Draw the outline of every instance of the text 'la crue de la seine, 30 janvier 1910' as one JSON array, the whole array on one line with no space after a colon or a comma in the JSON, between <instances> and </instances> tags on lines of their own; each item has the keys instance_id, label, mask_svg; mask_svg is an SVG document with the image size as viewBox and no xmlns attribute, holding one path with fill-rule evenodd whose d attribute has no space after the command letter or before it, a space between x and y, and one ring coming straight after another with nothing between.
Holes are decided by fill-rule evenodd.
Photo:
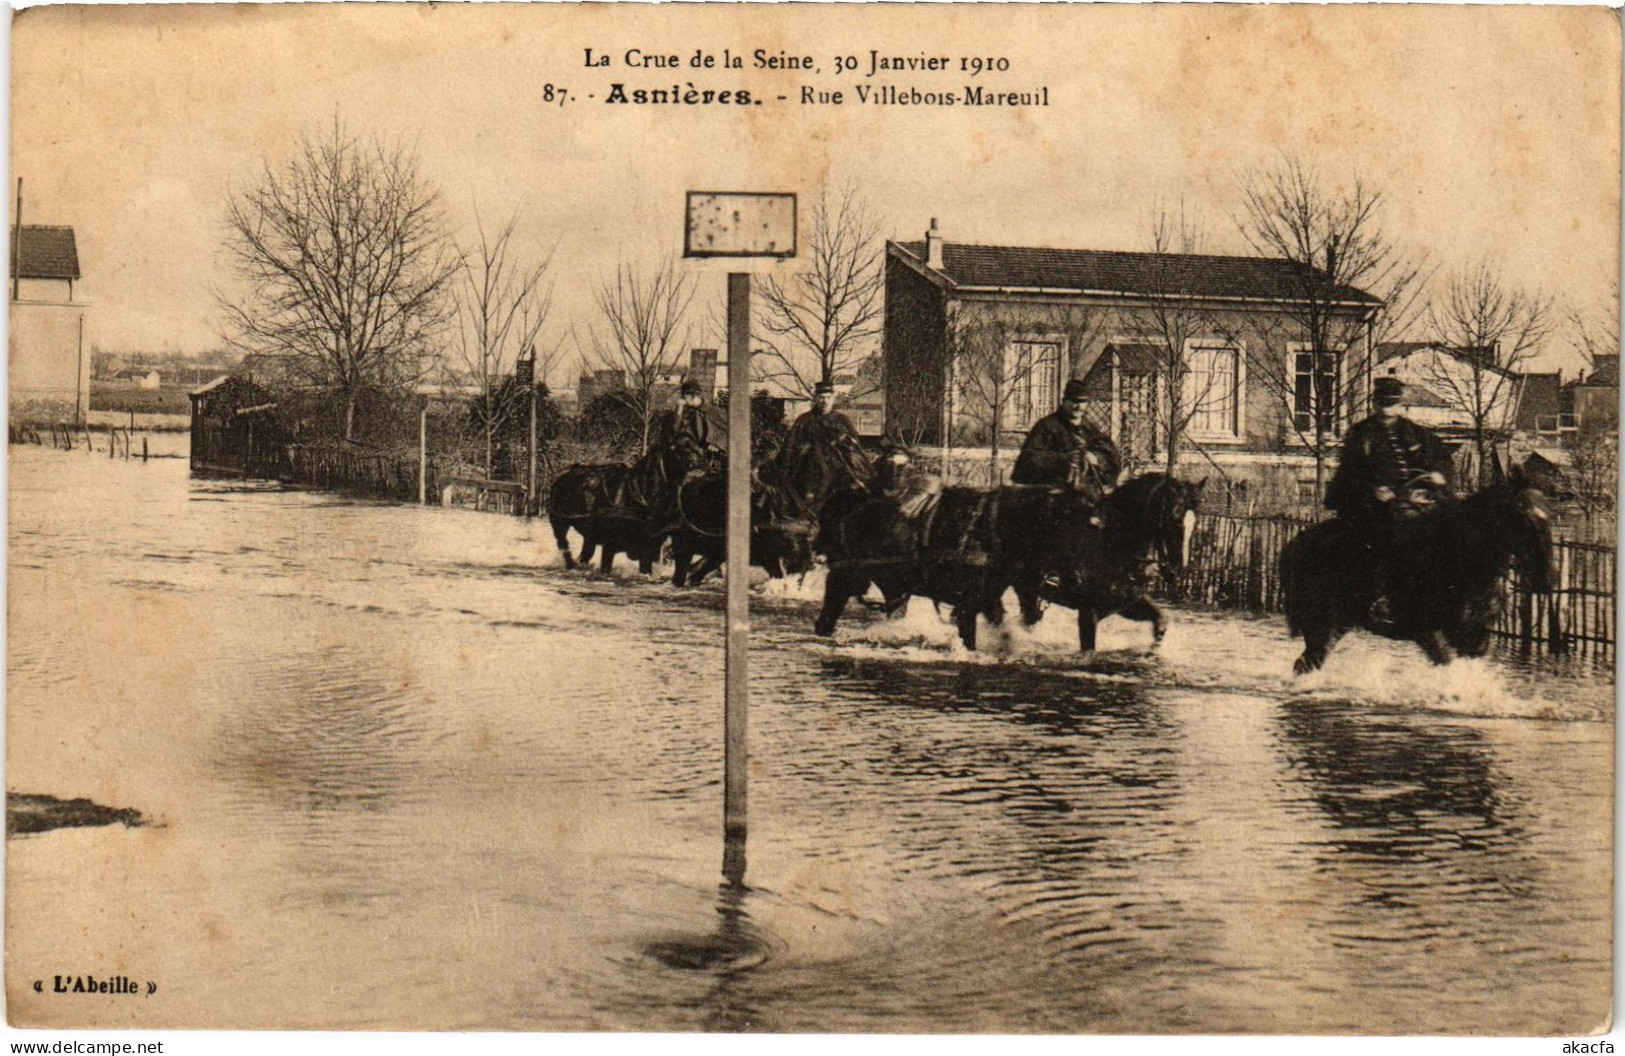
<instances>
[{"instance_id":1,"label":"text 'la crue de la seine, 30 janvier 1910'","mask_svg":"<svg viewBox=\"0 0 1625 1056\"><path fill-rule=\"evenodd\" d=\"M542 104L560 107L578 103L638 106L830 106L1034 108L1051 106L1049 85L1009 83L1022 75L1010 57L919 51L900 53L867 48L820 56L777 49L732 49L583 46L582 70L593 71L575 83L551 81L540 86ZM793 73L801 82L787 85L782 78L769 75Z\"/></svg>"}]
</instances>

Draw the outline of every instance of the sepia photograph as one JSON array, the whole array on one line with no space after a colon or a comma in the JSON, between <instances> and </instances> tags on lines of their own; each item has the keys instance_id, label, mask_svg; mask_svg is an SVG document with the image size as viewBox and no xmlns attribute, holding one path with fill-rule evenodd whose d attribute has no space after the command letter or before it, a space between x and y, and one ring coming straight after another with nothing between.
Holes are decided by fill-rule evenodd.
<instances>
[{"instance_id":1,"label":"sepia photograph","mask_svg":"<svg viewBox=\"0 0 1625 1056\"><path fill-rule=\"evenodd\" d=\"M1621 143L1621 14L1602 6L185 3L36 6L11 12L4 977L10 1038L153 1041L155 1031L447 1032L648 1035L1086 1036L1532 1039L1600 1045L1613 1025Z\"/></svg>"}]
</instances>

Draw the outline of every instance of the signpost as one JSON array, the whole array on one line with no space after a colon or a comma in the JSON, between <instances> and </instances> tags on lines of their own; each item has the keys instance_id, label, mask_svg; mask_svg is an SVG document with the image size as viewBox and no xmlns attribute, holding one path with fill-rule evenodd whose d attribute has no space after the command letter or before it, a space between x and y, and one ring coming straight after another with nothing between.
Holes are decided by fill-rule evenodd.
<instances>
[{"instance_id":1,"label":"signpost","mask_svg":"<svg viewBox=\"0 0 1625 1056\"><path fill-rule=\"evenodd\" d=\"M515 363L515 384L522 387L528 398L528 412L527 475L521 516L529 518L537 505L536 493L537 485L537 419L538 407L534 373L536 354L534 345L528 351L528 358L521 358Z\"/></svg>"},{"instance_id":2,"label":"signpost","mask_svg":"<svg viewBox=\"0 0 1625 1056\"><path fill-rule=\"evenodd\" d=\"M779 261L796 256L796 195L690 191L687 197L684 258L727 258L729 262L727 309L728 389L729 393L726 563L727 598L725 672L724 877L733 885L743 884L747 825L747 658L749 629L750 451L750 272L732 269L735 261Z\"/></svg>"}]
</instances>

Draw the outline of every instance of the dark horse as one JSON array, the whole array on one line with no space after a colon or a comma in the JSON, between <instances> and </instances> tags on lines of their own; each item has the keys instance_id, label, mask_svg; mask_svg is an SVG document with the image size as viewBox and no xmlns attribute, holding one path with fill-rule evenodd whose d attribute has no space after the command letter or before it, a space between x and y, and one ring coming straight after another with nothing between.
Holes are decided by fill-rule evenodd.
<instances>
[{"instance_id":1,"label":"dark horse","mask_svg":"<svg viewBox=\"0 0 1625 1056\"><path fill-rule=\"evenodd\" d=\"M1149 596L1149 585L1158 572L1183 570L1188 563L1190 542L1205 480L1193 484L1159 473L1147 473L1131 479L1105 497L1100 509L1103 526L1069 524L1052 543L1052 553L1035 548L1014 554L1000 566L1018 597L1024 625L1032 626L1042 615L1041 602L1049 601L1077 611L1079 649L1087 654L1095 649L1098 622L1111 614L1152 624L1154 642L1160 643L1168 630L1165 613Z\"/></svg>"},{"instance_id":2,"label":"dark horse","mask_svg":"<svg viewBox=\"0 0 1625 1056\"><path fill-rule=\"evenodd\" d=\"M1333 519L1304 529L1282 551L1280 566L1289 632L1304 639L1305 649L1294 665L1298 675L1321 667L1332 644L1355 626L1392 639L1415 641L1435 664L1447 664L1453 655L1482 656L1488 647L1498 580L1512 564L1535 594L1549 592L1553 579L1549 517L1541 493L1516 476L1459 502L1446 504L1396 525L1389 594L1392 621L1378 624L1369 613L1374 600L1369 542L1344 523Z\"/></svg>"},{"instance_id":3,"label":"dark horse","mask_svg":"<svg viewBox=\"0 0 1625 1056\"><path fill-rule=\"evenodd\" d=\"M700 582L724 563L727 519L727 484L725 472L713 472L690 477L678 488L676 506L677 522L671 529L674 586ZM806 572L812 561L811 541L817 524L787 490L753 474L750 508L750 562L764 569L774 578ZM693 558L699 557L700 565L690 574Z\"/></svg>"},{"instance_id":4,"label":"dark horse","mask_svg":"<svg viewBox=\"0 0 1625 1056\"><path fill-rule=\"evenodd\" d=\"M1183 565L1189 528L1201 488L1155 473L1131 480L1107 498L1103 510L1075 491L1032 486L1009 486L996 489L948 488L915 519L904 516L896 500L877 498L851 504L826 522L819 542L831 556L825 598L814 632L831 634L847 601L876 584L889 600L919 594L953 606L960 636L967 648L975 648L977 615L997 624L1003 617L1002 591L1014 586L1027 623L1037 621L1040 600L1051 600L1078 610L1080 647L1093 650L1097 620L1114 613L1153 622L1159 639L1167 621L1146 595L1147 565L1162 561ZM1103 513L1103 527L1093 521L1097 511Z\"/></svg>"},{"instance_id":5,"label":"dark horse","mask_svg":"<svg viewBox=\"0 0 1625 1056\"><path fill-rule=\"evenodd\" d=\"M641 573L649 575L663 539L655 535L660 482L651 460L646 457L634 466L615 463L579 464L570 466L552 483L547 511L555 539L569 569L591 563L595 549L602 548L600 567L605 574L612 570L615 553L624 552L639 563ZM579 558L572 557L567 536L573 527L584 539Z\"/></svg>"}]
</instances>

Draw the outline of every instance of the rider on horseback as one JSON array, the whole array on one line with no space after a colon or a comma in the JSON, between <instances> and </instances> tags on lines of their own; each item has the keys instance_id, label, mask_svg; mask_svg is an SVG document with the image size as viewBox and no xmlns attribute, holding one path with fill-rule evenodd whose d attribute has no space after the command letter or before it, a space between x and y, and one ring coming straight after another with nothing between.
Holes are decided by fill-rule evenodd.
<instances>
[{"instance_id":1,"label":"rider on horseback","mask_svg":"<svg viewBox=\"0 0 1625 1056\"><path fill-rule=\"evenodd\" d=\"M817 481L843 478L861 487L869 482L871 469L855 428L847 417L834 409L835 389L831 380L820 380L814 387L811 409L797 418L790 428L775 458L778 479L791 483L800 499L809 506L815 506L819 498ZM821 459L830 473L819 473L814 463Z\"/></svg>"},{"instance_id":2,"label":"rider on horseback","mask_svg":"<svg viewBox=\"0 0 1625 1056\"><path fill-rule=\"evenodd\" d=\"M1060 408L1036 423L1028 433L1011 475L1011 483L1073 488L1096 504L1114 487L1121 469L1121 456L1111 438L1085 419L1086 389L1083 380L1071 379L1066 384ZM1098 513L1090 519L1098 525Z\"/></svg>"},{"instance_id":3,"label":"rider on horseback","mask_svg":"<svg viewBox=\"0 0 1625 1056\"><path fill-rule=\"evenodd\" d=\"M1325 496L1325 504L1344 522L1364 536L1372 552L1371 577L1374 600L1369 610L1372 621L1383 625L1394 622L1388 596L1397 524L1418 515L1447 485L1448 456L1432 431L1401 415L1399 406L1404 394L1404 383L1396 377L1377 377L1372 391L1376 412L1351 428L1345 439L1339 464Z\"/></svg>"},{"instance_id":4,"label":"rider on horseback","mask_svg":"<svg viewBox=\"0 0 1625 1056\"><path fill-rule=\"evenodd\" d=\"M662 507L673 514L678 490L687 478L726 458L728 434L719 410L706 402L698 382L690 378L683 380L679 388L676 407L665 415L652 450L661 469L662 483L660 501Z\"/></svg>"}]
</instances>

